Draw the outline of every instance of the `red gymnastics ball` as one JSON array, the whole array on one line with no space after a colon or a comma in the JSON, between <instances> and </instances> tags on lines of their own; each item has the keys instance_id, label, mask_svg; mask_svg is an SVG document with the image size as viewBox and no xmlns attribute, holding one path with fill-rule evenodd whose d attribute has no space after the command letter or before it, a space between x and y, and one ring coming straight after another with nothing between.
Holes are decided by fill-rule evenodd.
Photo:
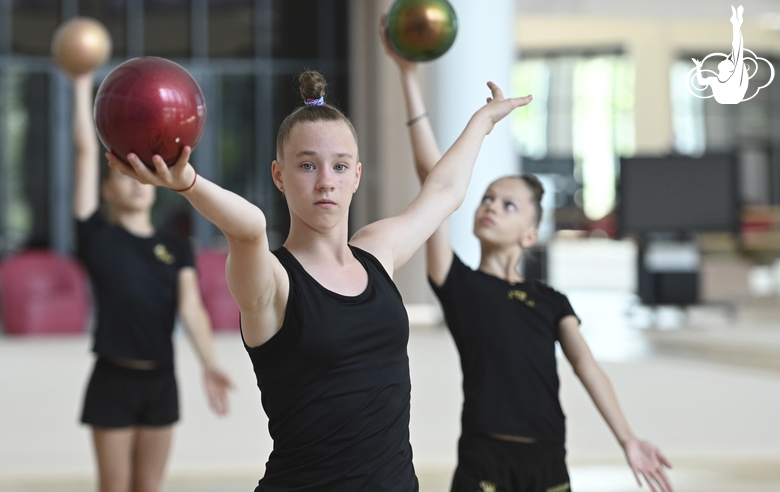
<instances>
[{"instance_id":1,"label":"red gymnastics ball","mask_svg":"<svg viewBox=\"0 0 780 492\"><path fill-rule=\"evenodd\" d=\"M170 166L176 162L185 146L195 147L204 131L206 116L206 107L204 95L194 78L181 66L171 61L156 57L142 57L126 61L111 71L101 84L95 97L94 118L97 133L104 146L118 158L125 162L128 153L135 153L147 167L153 168L152 156L157 154Z\"/></svg>"}]
</instances>

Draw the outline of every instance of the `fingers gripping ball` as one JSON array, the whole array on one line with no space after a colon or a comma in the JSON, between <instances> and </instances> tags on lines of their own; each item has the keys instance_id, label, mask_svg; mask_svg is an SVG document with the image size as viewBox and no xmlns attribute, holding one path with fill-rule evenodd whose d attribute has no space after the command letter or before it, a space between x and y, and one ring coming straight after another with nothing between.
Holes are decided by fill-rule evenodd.
<instances>
[{"instance_id":1,"label":"fingers gripping ball","mask_svg":"<svg viewBox=\"0 0 780 492\"><path fill-rule=\"evenodd\" d=\"M51 50L55 62L67 72L74 75L80 75L94 70L105 63L111 55L112 44L109 32L100 22L90 18L76 17L64 23L56 30L52 39Z\"/></svg>"},{"instance_id":2,"label":"fingers gripping ball","mask_svg":"<svg viewBox=\"0 0 780 492\"><path fill-rule=\"evenodd\" d=\"M454 10L447 0L396 0L387 13L385 26L389 43L392 49L402 57L412 61L422 62L434 60L447 52L454 42L457 32L457 18Z\"/></svg>"},{"instance_id":3,"label":"fingers gripping ball","mask_svg":"<svg viewBox=\"0 0 780 492\"><path fill-rule=\"evenodd\" d=\"M152 156L158 153L169 167L175 163L185 146L195 147L204 130L206 118L206 106L203 94L195 79L182 67L172 61L155 57L143 57L129 60L116 67L101 84L95 97L94 118L98 135L104 146L118 158L126 162L127 153L135 153L146 166L153 169Z\"/></svg>"}]
</instances>

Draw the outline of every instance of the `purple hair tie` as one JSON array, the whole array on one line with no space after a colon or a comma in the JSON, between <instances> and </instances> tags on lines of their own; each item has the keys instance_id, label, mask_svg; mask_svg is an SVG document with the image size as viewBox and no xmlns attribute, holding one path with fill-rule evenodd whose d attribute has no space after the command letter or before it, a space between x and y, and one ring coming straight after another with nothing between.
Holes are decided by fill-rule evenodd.
<instances>
[{"instance_id":1,"label":"purple hair tie","mask_svg":"<svg viewBox=\"0 0 780 492\"><path fill-rule=\"evenodd\" d=\"M305 105L308 106L323 106L324 104L324 97L321 97L317 99L313 98L309 98L305 101Z\"/></svg>"}]
</instances>

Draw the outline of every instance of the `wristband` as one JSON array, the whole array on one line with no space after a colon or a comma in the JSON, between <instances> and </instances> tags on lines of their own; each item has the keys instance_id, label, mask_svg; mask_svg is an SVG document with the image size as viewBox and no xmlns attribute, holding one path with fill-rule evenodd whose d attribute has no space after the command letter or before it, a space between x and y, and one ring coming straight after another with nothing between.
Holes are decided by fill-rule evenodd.
<instances>
[{"instance_id":1,"label":"wristband","mask_svg":"<svg viewBox=\"0 0 780 492\"><path fill-rule=\"evenodd\" d=\"M409 127L420 121L428 116L428 112L427 111L417 116L406 122L406 126Z\"/></svg>"},{"instance_id":2,"label":"wristband","mask_svg":"<svg viewBox=\"0 0 780 492\"><path fill-rule=\"evenodd\" d=\"M191 189L195 184L197 180L198 174L196 170L195 172L195 176L192 183L187 188L181 189L172 189L171 187L171 190L178 193L182 193L187 191Z\"/></svg>"}]
</instances>

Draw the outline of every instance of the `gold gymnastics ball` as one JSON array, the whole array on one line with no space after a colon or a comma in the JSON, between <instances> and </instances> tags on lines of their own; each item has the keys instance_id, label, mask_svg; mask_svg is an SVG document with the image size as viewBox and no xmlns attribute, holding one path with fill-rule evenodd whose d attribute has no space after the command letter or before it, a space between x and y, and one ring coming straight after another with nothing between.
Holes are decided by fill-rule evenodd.
<instances>
[{"instance_id":1,"label":"gold gymnastics ball","mask_svg":"<svg viewBox=\"0 0 780 492\"><path fill-rule=\"evenodd\" d=\"M80 75L94 70L106 62L111 55L112 45L110 34L104 25L94 19L83 17L76 17L62 24L55 32L52 40L51 49L52 55L56 63L64 70L72 75Z\"/></svg>"}]
</instances>

